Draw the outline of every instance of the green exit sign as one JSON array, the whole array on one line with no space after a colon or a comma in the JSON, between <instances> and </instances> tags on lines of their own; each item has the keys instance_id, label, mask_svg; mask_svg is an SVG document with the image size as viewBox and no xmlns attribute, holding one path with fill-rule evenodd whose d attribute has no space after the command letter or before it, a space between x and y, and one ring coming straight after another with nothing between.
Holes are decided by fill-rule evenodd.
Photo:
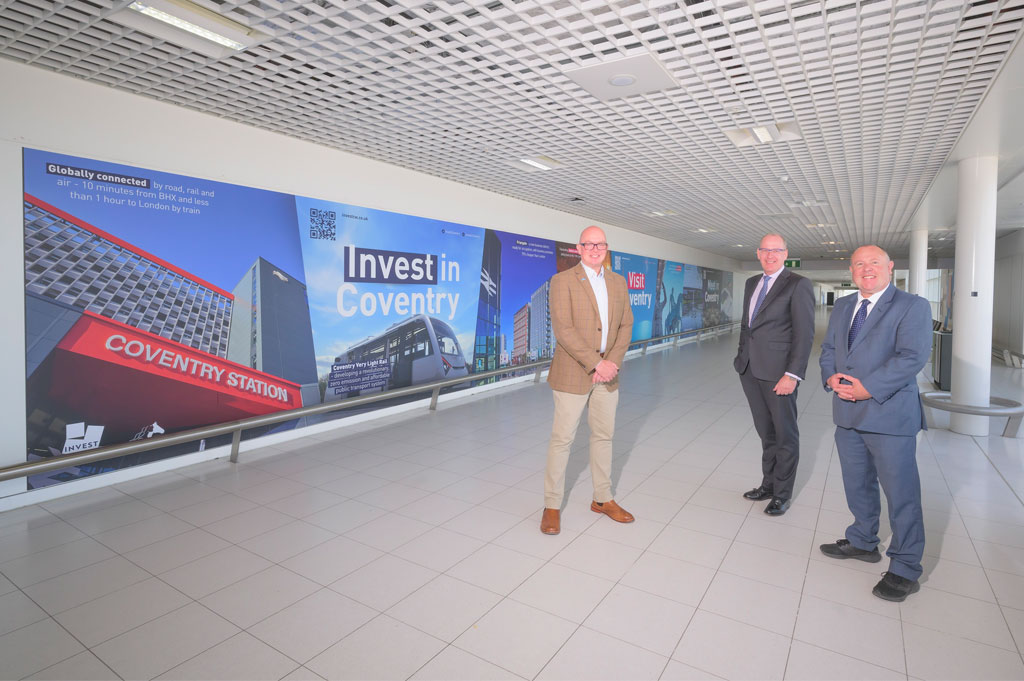
<instances>
[{"instance_id":1,"label":"green exit sign","mask_svg":"<svg viewBox=\"0 0 1024 681\"><path fill-rule=\"evenodd\" d=\"M792 268L796 269L801 267L801 259L797 258L798 259L789 259L784 261L784 266L787 268Z\"/></svg>"}]
</instances>

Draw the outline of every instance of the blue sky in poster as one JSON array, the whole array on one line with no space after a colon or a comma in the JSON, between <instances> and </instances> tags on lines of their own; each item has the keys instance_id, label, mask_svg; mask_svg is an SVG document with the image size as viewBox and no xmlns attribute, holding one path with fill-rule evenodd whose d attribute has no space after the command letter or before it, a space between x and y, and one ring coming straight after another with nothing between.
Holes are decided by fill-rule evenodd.
<instances>
[{"instance_id":1,"label":"blue sky in poster","mask_svg":"<svg viewBox=\"0 0 1024 681\"><path fill-rule=\"evenodd\" d=\"M632 340L644 340L652 337L654 310L658 300L657 295L657 281L658 259L624 253L613 252L612 256L613 270L627 279L627 285L630 285L630 274L643 274L643 288L635 288L639 282L634 281L629 291L634 319L632 334Z\"/></svg>"},{"instance_id":2,"label":"blue sky in poster","mask_svg":"<svg viewBox=\"0 0 1024 681\"><path fill-rule=\"evenodd\" d=\"M512 355L514 314L525 304L529 302L534 292L556 273L556 243L551 240L497 231L495 233L502 245L501 310L501 333L505 335L506 350Z\"/></svg>"},{"instance_id":3,"label":"blue sky in poster","mask_svg":"<svg viewBox=\"0 0 1024 681\"><path fill-rule=\"evenodd\" d=\"M295 217L294 200L292 195L25 148L24 153L24 191L80 219L225 290L231 291L260 255L296 279L304 280L304 273ZM48 164L148 179L151 185L147 191L93 180L90 191L87 178L46 173ZM142 191L151 192L153 197L143 196ZM129 198L139 205L129 206Z\"/></svg>"},{"instance_id":4,"label":"blue sky in poster","mask_svg":"<svg viewBox=\"0 0 1024 681\"><path fill-rule=\"evenodd\" d=\"M467 363L472 361L476 324L484 230L476 227L296 196L295 202L301 246L306 269L306 279L318 373L326 375L334 358L356 343L376 335L420 310L393 309L398 294L423 294L426 313L447 323L454 329ZM438 280L435 284L415 283L401 284L346 281L347 274L344 250L346 246L400 253L432 256ZM333 211L336 228L335 240L310 237L310 210Z\"/></svg>"}]
</instances>

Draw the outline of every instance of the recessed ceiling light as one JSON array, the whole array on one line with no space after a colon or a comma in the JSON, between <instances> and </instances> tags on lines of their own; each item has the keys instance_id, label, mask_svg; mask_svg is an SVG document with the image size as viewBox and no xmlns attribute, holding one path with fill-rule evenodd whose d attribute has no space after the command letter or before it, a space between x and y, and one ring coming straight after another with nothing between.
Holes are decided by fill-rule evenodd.
<instances>
[{"instance_id":1,"label":"recessed ceiling light","mask_svg":"<svg viewBox=\"0 0 1024 681\"><path fill-rule=\"evenodd\" d=\"M613 76L608 79L609 84L616 87L624 87L632 85L637 81L636 77L630 74L619 74Z\"/></svg>"},{"instance_id":2,"label":"recessed ceiling light","mask_svg":"<svg viewBox=\"0 0 1024 681\"><path fill-rule=\"evenodd\" d=\"M722 130L737 147L744 147L781 142L793 141L802 139L802 135L798 125L795 121L772 123L746 128L728 129Z\"/></svg>"},{"instance_id":3,"label":"recessed ceiling light","mask_svg":"<svg viewBox=\"0 0 1024 681\"><path fill-rule=\"evenodd\" d=\"M212 57L220 58L254 45L267 37L255 30L187 0L139 0L110 15L112 21Z\"/></svg>"},{"instance_id":4,"label":"recessed ceiling light","mask_svg":"<svg viewBox=\"0 0 1024 681\"><path fill-rule=\"evenodd\" d=\"M673 216L679 214L675 211L670 209L660 209L656 210L652 209L643 213L644 215L652 217L660 217Z\"/></svg>"},{"instance_id":5,"label":"recessed ceiling light","mask_svg":"<svg viewBox=\"0 0 1024 681\"><path fill-rule=\"evenodd\" d=\"M768 143L774 140L773 139L771 134L764 126L756 126L750 129L754 136L762 143Z\"/></svg>"},{"instance_id":6,"label":"recessed ceiling light","mask_svg":"<svg viewBox=\"0 0 1024 681\"><path fill-rule=\"evenodd\" d=\"M506 161L506 163L521 170L528 172L546 171L562 167L564 164L544 155L529 157L519 159L512 161Z\"/></svg>"},{"instance_id":7,"label":"recessed ceiling light","mask_svg":"<svg viewBox=\"0 0 1024 681\"><path fill-rule=\"evenodd\" d=\"M834 227L837 225L834 223L810 223L806 224L806 228L829 228Z\"/></svg>"}]
</instances>

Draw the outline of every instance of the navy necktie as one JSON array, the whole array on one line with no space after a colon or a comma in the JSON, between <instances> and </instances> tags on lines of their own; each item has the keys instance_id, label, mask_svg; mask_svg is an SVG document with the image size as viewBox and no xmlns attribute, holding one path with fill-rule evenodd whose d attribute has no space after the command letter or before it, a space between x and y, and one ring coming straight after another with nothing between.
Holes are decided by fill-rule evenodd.
<instances>
[{"instance_id":1,"label":"navy necktie","mask_svg":"<svg viewBox=\"0 0 1024 681\"><path fill-rule=\"evenodd\" d=\"M764 300L769 287L769 282L771 278L769 275L763 275L762 285L756 300L753 311L751 313L749 322L752 323L758 312Z\"/></svg>"},{"instance_id":2,"label":"navy necktie","mask_svg":"<svg viewBox=\"0 0 1024 681\"><path fill-rule=\"evenodd\" d=\"M867 316L867 309L871 299L863 299L853 319L848 335L848 349L851 347L854 341L865 321Z\"/></svg>"}]
</instances>

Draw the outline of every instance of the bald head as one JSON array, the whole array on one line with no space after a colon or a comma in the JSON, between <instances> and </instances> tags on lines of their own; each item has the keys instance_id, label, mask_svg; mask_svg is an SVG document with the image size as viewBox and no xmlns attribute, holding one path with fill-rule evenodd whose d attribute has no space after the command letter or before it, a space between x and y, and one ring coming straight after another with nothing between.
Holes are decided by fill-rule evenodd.
<instances>
[{"instance_id":1,"label":"bald head","mask_svg":"<svg viewBox=\"0 0 1024 681\"><path fill-rule=\"evenodd\" d=\"M866 298L885 289L889 284L894 265L886 251L875 245L865 245L855 250L851 258L850 269L853 281L858 288L862 296Z\"/></svg>"}]
</instances>

